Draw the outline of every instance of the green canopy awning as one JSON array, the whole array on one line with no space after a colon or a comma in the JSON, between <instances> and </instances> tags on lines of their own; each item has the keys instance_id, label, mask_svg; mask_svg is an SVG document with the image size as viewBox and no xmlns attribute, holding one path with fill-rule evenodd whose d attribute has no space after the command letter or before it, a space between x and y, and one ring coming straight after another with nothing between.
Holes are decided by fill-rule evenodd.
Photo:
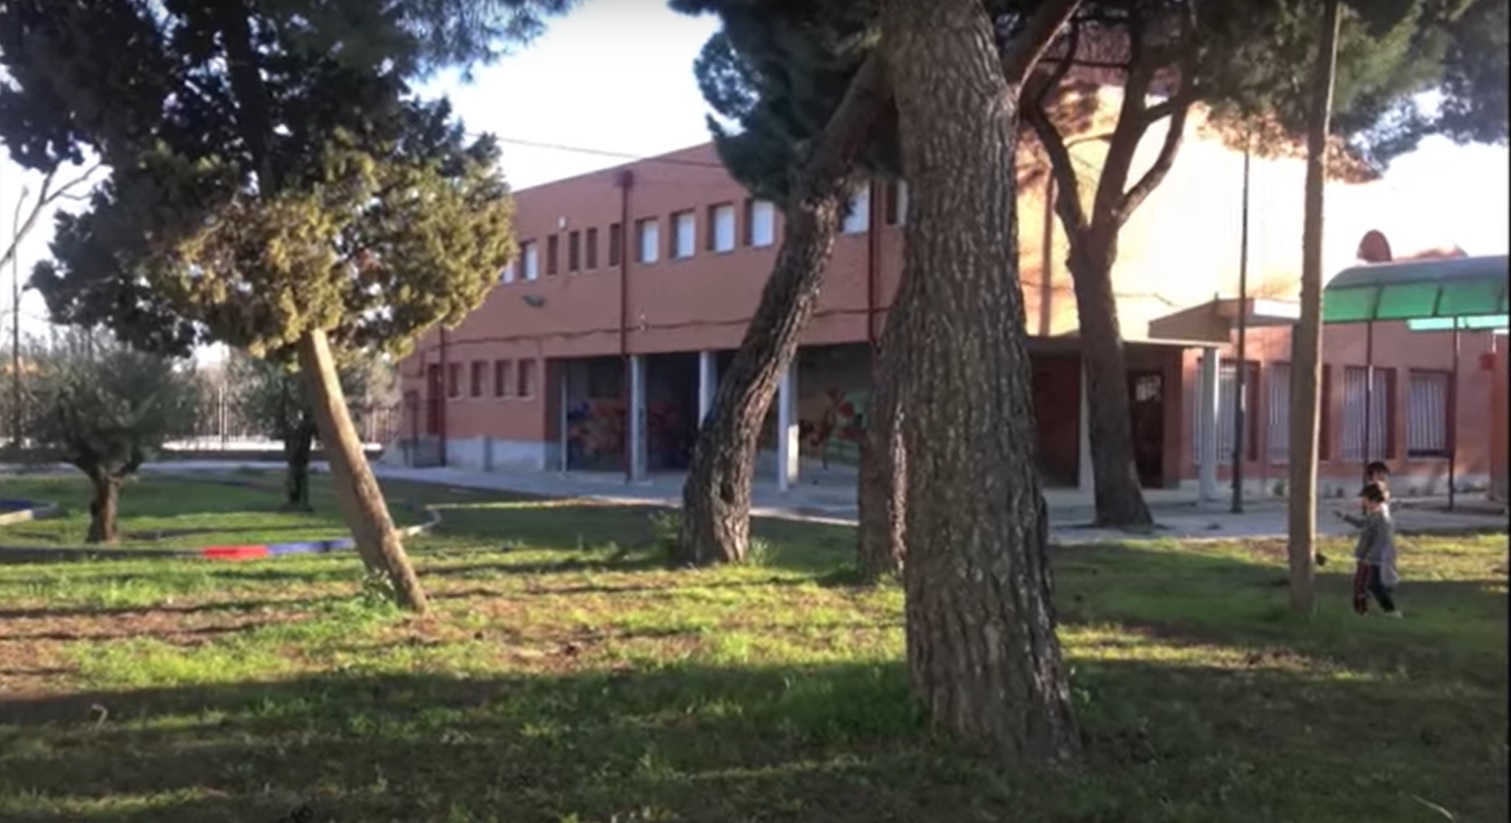
<instances>
[{"instance_id":1,"label":"green canopy awning","mask_svg":"<svg viewBox=\"0 0 1511 823\"><path fill-rule=\"evenodd\" d=\"M1327 324L1442 319L1450 329L1454 318L1485 318L1508 314L1508 256L1466 257L1356 266L1342 271L1326 285L1323 296L1323 322Z\"/></svg>"}]
</instances>

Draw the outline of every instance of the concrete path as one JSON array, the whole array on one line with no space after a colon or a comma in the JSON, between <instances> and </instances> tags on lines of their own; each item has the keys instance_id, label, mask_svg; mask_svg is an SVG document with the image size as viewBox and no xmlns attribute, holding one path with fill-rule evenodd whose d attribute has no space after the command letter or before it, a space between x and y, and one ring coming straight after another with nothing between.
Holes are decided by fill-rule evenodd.
<instances>
[{"instance_id":1,"label":"concrete path","mask_svg":"<svg viewBox=\"0 0 1511 823\"><path fill-rule=\"evenodd\" d=\"M680 506L683 477L677 474L656 475L642 482L627 483L622 475L515 471L484 472L450 468L414 469L374 463L374 470L381 478L563 498L583 498L630 504ZM1147 496L1159 527L1148 537L1174 539L1284 538L1286 531L1285 501L1272 498L1249 500L1242 514L1231 514L1228 502L1198 503L1190 493L1152 489ZM755 484L753 515L824 522L853 523L857 519L853 476L836 472L808 477L805 482L783 494L770 481ZM1459 512L1442 511L1446 500L1398 501L1394 507L1398 527L1404 531L1505 530L1508 524L1503 508L1488 505L1480 495L1461 495ZM1070 543L1126 541L1130 535L1121 531L1090 529L1093 510L1085 494L1071 490L1046 491L1053 542ZM229 471L247 467L277 470L279 464L214 461L177 461L145 465L144 472ZM1348 535L1352 529L1332 515L1334 509L1351 507L1352 500L1328 500L1319 504L1318 531L1324 535ZM326 464L316 463L311 469L323 472Z\"/></svg>"},{"instance_id":2,"label":"concrete path","mask_svg":"<svg viewBox=\"0 0 1511 823\"><path fill-rule=\"evenodd\" d=\"M379 477L476 489L561 497L577 497L632 504L680 506L683 476L679 474L656 475L642 482L627 483L622 475L606 473L486 472L449 468L414 469L384 465L373 466ZM1286 501L1272 498L1247 501L1244 514L1231 514L1228 501L1201 504L1191 494L1172 490L1152 490L1147 496L1159 527L1150 537L1175 539L1282 538L1286 535ZM857 518L853 474L811 472L807 481L783 494L771 482L757 483L753 493L753 514L758 516L853 524ZM1504 512L1472 499L1463 501L1458 512L1437 511L1446 501L1399 501L1394 514L1402 530L1505 530L1507 523ZM1073 490L1051 490L1047 492L1053 541L1061 543L1110 542L1130 539L1126 532L1088 528L1095 511L1084 494ZM1331 514L1335 509L1348 507L1351 501L1338 500L1319 504L1318 531L1325 535L1347 535L1353 530ZM155 470L185 471L194 467L223 470L236 467L227 464L173 463L150 466Z\"/></svg>"}]
</instances>

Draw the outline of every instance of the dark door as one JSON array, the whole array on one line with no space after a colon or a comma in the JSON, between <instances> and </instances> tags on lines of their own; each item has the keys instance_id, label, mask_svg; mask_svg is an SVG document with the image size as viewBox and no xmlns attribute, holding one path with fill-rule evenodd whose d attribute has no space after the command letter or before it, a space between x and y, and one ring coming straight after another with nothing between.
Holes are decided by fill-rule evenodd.
<instances>
[{"instance_id":1,"label":"dark door","mask_svg":"<svg viewBox=\"0 0 1511 823\"><path fill-rule=\"evenodd\" d=\"M1145 487L1162 488L1165 484L1163 465L1165 416L1163 374L1154 370L1129 370L1129 396L1135 461L1141 484Z\"/></svg>"},{"instance_id":2,"label":"dark door","mask_svg":"<svg viewBox=\"0 0 1511 823\"><path fill-rule=\"evenodd\" d=\"M426 433L430 436L439 436L441 429L441 417L443 413L444 393L444 385L441 367L437 364L430 364L427 368L427 386Z\"/></svg>"}]
</instances>

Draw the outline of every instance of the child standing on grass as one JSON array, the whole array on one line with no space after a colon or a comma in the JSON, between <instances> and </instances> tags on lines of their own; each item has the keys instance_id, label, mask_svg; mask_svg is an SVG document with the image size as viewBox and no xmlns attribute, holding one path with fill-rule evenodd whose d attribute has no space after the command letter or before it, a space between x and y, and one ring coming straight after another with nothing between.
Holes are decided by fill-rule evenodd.
<instances>
[{"instance_id":1,"label":"child standing on grass","mask_svg":"<svg viewBox=\"0 0 1511 823\"><path fill-rule=\"evenodd\" d=\"M1337 511L1339 517L1360 530L1354 553L1357 563L1353 586L1353 607L1356 614L1367 614L1369 596L1373 596L1385 616L1397 619L1403 616L1393 600L1393 591L1399 580L1393 522L1388 509L1388 493L1383 483L1371 482L1360 491L1360 499L1365 511L1364 517L1356 517Z\"/></svg>"}]
</instances>

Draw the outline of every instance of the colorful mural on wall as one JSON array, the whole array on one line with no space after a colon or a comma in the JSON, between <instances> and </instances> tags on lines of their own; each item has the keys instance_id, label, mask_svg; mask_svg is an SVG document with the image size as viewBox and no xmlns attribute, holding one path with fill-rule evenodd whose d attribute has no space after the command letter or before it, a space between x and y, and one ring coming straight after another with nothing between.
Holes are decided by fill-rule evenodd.
<instances>
[{"instance_id":1,"label":"colorful mural on wall","mask_svg":"<svg viewBox=\"0 0 1511 823\"><path fill-rule=\"evenodd\" d=\"M817 457L825 468L832 462L848 465L858 465L861 445L865 436L866 417L870 400L869 392L862 390L842 391L830 388L821 395L822 404L810 404L810 408L817 408L817 414L804 416L801 409L799 424L802 451L808 456Z\"/></svg>"},{"instance_id":2,"label":"colorful mural on wall","mask_svg":"<svg viewBox=\"0 0 1511 823\"><path fill-rule=\"evenodd\" d=\"M581 401L572 405L567 412L568 468L580 470L622 470L627 439L625 405L619 397ZM687 468L697 432L691 428L688 417L676 402L649 402L646 407L646 428L648 469L652 471Z\"/></svg>"},{"instance_id":3,"label":"colorful mural on wall","mask_svg":"<svg viewBox=\"0 0 1511 823\"><path fill-rule=\"evenodd\" d=\"M625 446L625 405L620 398L604 398L581 401L570 406L566 414L567 427L568 467L574 469L606 470L622 466Z\"/></svg>"}]
</instances>

